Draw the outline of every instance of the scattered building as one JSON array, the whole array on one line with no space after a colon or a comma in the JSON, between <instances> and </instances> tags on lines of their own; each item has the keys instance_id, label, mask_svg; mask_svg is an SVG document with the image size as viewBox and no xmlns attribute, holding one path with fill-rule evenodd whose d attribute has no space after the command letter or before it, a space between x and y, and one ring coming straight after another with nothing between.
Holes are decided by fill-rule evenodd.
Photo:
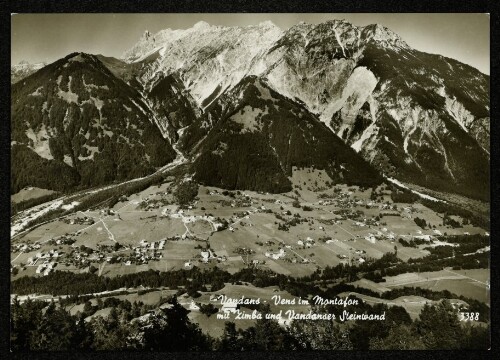
<instances>
[{"instance_id":1,"label":"scattered building","mask_svg":"<svg viewBox=\"0 0 500 360\"><path fill-rule=\"evenodd\" d=\"M226 301L222 306L219 311L225 314L233 314L237 313L237 303L235 302L230 301Z\"/></svg>"}]
</instances>

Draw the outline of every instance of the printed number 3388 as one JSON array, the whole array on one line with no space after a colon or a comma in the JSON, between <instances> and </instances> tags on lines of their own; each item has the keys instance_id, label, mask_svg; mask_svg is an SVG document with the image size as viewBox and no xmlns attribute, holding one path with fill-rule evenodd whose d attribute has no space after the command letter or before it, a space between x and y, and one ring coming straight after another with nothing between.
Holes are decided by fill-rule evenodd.
<instances>
[{"instance_id":1,"label":"printed number 3388","mask_svg":"<svg viewBox=\"0 0 500 360\"><path fill-rule=\"evenodd\" d=\"M477 312L460 312L461 317L460 320L461 321L477 321L479 318L479 313Z\"/></svg>"}]
</instances>

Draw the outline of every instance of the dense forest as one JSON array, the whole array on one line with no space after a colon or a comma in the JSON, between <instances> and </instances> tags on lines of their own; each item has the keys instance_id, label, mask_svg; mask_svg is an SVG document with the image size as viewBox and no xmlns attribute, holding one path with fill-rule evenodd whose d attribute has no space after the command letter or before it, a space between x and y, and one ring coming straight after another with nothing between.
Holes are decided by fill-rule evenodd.
<instances>
[{"instance_id":1,"label":"dense forest","mask_svg":"<svg viewBox=\"0 0 500 360\"><path fill-rule=\"evenodd\" d=\"M47 66L20 82L13 85L11 91L12 100L11 139L13 143L11 161L11 193L15 193L27 185L60 191L67 191L79 187L89 187L105 184L113 181L140 177L154 172L155 168L166 164L175 158L175 153L168 141L163 138L159 130L150 120L152 116L137 91L111 73L95 56L74 53Z\"/></svg>"},{"instance_id":2,"label":"dense forest","mask_svg":"<svg viewBox=\"0 0 500 360\"><path fill-rule=\"evenodd\" d=\"M51 304L28 300L22 304L15 300L12 309L11 334L12 348L16 350L69 349L93 350L128 349L179 351L202 350L229 351L265 350L390 349L488 349L490 308L482 302L446 291L437 291L412 287L397 288L380 294L348 283L362 277L381 282L383 276L418 270L423 271L441 270L444 265L455 264L456 268L474 268L486 266L488 254L463 255L483 247L487 238L481 235L445 237L440 239L465 246L449 259L443 259L451 247L429 248L431 255L404 263L393 253L387 253L380 259L356 266L335 266L319 270L308 276L297 278L249 267L232 274L217 268L202 270L198 268L165 272L151 270L113 277L101 277L94 273L77 273L57 271L43 277L23 277L11 282L11 292L19 295L38 293L69 296ZM96 297L88 294L124 288L146 287L143 293L166 287L177 291L176 296L186 294L194 299L209 288L213 291L223 289L226 283L241 284L247 283L257 287L276 286L296 297L309 298L316 295L326 299L341 299L340 294L348 292L359 293L383 300L391 300L404 296L421 296L434 303L425 305L418 319L412 321L405 309L397 306L388 307L382 303L372 306L361 301L346 308L349 312L377 314L386 313L386 321L356 321L347 323L334 321L293 321L290 327L282 327L272 320L263 318L245 330L237 329L234 323L226 323L223 337L215 338L202 333L199 327L187 319L187 311L177 303L175 296L153 305L118 300L112 297L122 293L98 296L96 305L92 305L89 300ZM460 310L478 314L478 323L460 323L456 310L444 299L460 299L466 304ZM94 314L98 310L110 307L112 311L106 319L98 316L86 322L85 318ZM65 308L73 304L86 304L81 313L71 316ZM325 311L338 315L345 309L326 304ZM215 307L201 306L203 316L214 316ZM263 313L270 310L261 305L257 310ZM148 320L136 321L146 314ZM64 329L64 336L59 335L60 329ZM164 308L165 302L171 305Z\"/></svg>"},{"instance_id":3,"label":"dense forest","mask_svg":"<svg viewBox=\"0 0 500 360\"><path fill-rule=\"evenodd\" d=\"M12 305L11 330L10 337L12 351L67 350L135 350L158 351L198 351L202 350L229 351L322 350L376 350L457 349L488 349L490 345L489 327L469 324L462 326L452 306L446 301L433 305L425 305L418 319L413 321L403 308L396 306L390 307L380 304L373 306L362 304L347 310L360 313L386 314L386 321L369 321L339 322L327 320L294 320L289 327L282 327L276 322L264 317L247 329L237 329L234 322L226 322L223 335L218 338L202 333L201 329L188 319L188 311L180 305L175 296L161 301L164 306L157 310L138 302L132 303L111 298L105 300L99 299L96 307L86 302L83 311L72 316L65 308L56 304L29 300L21 304L16 300ZM96 316L85 322L86 316L105 306L113 306L108 317ZM260 311L265 314L270 309L264 306Z\"/></svg>"},{"instance_id":4,"label":"dense forest","mask_svg":"<svg viewBox=\"0 0 500 360\"><path fill-rule=\"evenodd\" d=\"M195 150L201 153L192 166L196 171L196 179L204 184L231 189L261 190L274 193L290 191L292 187L288 177L292 175L292 167L312 167L325 170L334 183L345 183L349 185L372 186L382 183L382 177L373 167L327 128L317 117L311 114L301 105L277 93L255 77L250 76L242 80L236 87L210 107L211 119L218 119ZM201 128L200 122L194 122L186 131L190 134L201 137L204 133L197 134L191 127Z\"/></svg>"}]
</instances>

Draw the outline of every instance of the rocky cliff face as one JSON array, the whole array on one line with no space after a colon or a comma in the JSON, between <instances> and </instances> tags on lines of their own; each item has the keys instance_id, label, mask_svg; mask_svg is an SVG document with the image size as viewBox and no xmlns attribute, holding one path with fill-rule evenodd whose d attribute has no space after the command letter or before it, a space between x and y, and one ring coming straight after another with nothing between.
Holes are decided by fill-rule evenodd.
<instances>
[{"instance_id":1,"label":"rocky cliff face","mask_svg":"<svg viewBox=\"0 0 500 360\"><path fill-rule=\"evenodd\" d=\"M193 105L193 110L203 117L205 126L218 121L217 114L207 110L247 76L255 76L276 92L295 102L320 119L329 129L386 175L434 188L456 191L475 197L487 198L489 192L489 77L473 68L442 56L423 53L409 47L397 34L380 25L358 27L344 21L335 20L316 25L300 23L284 32L269 23L246 27L221 27L200 23L187 30L164 30L155 35L147 34L123 57L130 65L150 61L136 77L148 92L165 77L174 76L179 82L178 90L187 98L182 102ZM185 122L172 127L177 128L189 125Z\"/></svg>"},{"instance_id":2,"label":"rocky cliff face","mask_svg":"<svg viewBox=\"0 0 500 360\"><path fill-rule=\"evenodd\" d=\"M42 62L40 63L31 64L25 61L22 61L17 64L11 66L11 85L17 82L20 80L25 78L34 73L42 68L48 64Z\"/></svg>"},{"instance_id":3,"label":"rocky cliff face","mask_svg":"<svg viewBox=\"0 0 500 360\"><path fill-rule=\"evenodd\" d=\"M235 142L231 148L229 134L240 140L239 145L249 143L240 154L250 154L252 140L268 158L271 171L277 170L276 189L286 189L290 165L301 163L329 168L332 179L338 180L347 173L340 170L336 152L350 154L355 164L360 156L382 174L438 190L451 191L486 200L489 196L489 77L469 66L443 56L428 54L413 49L391 30L379 25L358 27L344 21L335 20L316 25L300 23L285 31L268 22L246 27L211 26L203 21L186 30L165 29L155 34L146 32L137 43L119 59L102 56L91 57L90 65L105 81L89 81L68 57L44 68L14 86L13 118L14 142L22 143L43 158L50 155L36 145L48 139L56 124L71 124L65 117L91 112L103 133L111 130L98 121L119 122L137 120L138 133L151 125L160 132L161 140L138 142L151 149L159 144L167 162L173 157L171 143L192 159L198 172L202 171L201 158L214 166L209 171L221 186L257 188L264 178L247 183L241 179L263 165L247 158L231 167L243 169L229 175L219 168L223 163L212 160L225 154L237 154ZM305 140L294 143L322 155L312 161L303 152L300 156L288 157L286 147L272 141L299 132ZM67 146L63 152L55 150L60 161L70 167L78 168L80 153L72 155ZM61 103L58 120L54 121L49 102ZM26 111L34 118L48 118L25 127ZM46 89L39 80L48 76L51 85ZM250 98L240 99L240 92L253 94ZM222 135L227 148L215 142ZM40 99L35 107L23 102ZM99 86L116 89L112 94ZM315 132L303 132L305 124ZM69 125L58 125L63 133ZM327 166L327 157L336 165ZM351 148L347 152L339 143ZM284 134L271 130L278 127ZM325 144L313 139L323 138Z\"/></svg>"},{"instance_id":4,"label":"rocky cliff face","mask_svg":"<svg viewBox=\"0 0 500 360\"><path fill-rule=\"evenodd\" d=\"M241 27L231 27L211 26L204 22L199 22L192 28L185 30L176 30L166 29L154 35L145 34L137 44L123 55L123 59L130 63L137 63L155 57L155 61L139 75L139 80L149 90L166 75L176 73L200 108L204 108L215 98L227 89L234 86L244 77L253 73L249 72L255 60L261 57L270 45L274 43L282 35L282 31L272 23L263 23L255 26Z\"/></svg>"},{"instance_id":5,"label":"rocky cliff face","mask_svg":"<svg viewBox=\"0 0 500 360\"><path fill-rule=\"evenodd\" d=\"M369 187L380 183L382 179L375 169L332 133L320 120L301 105L287 98L273 90L258 77L253 76L245 78L235 87L220 97L210 110L211 117L219 120L211 126L207 125L206 132L199 133L200 125L194 122L187 130L190 138L201 138L199 144L191 149L194 158L193 167L197 179L204 183L232 189L245 189L281 192L292 190L289 178L292 174L292 167L312 167L326 170L333 183L346 183Z\"/></svg>"}]
</instances>

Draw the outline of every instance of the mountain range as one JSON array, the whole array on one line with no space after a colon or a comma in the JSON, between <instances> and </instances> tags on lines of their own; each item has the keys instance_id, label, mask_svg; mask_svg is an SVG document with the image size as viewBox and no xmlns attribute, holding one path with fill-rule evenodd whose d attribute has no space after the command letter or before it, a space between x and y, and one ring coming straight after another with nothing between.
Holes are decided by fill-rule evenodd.
<instances>
[{"instance_id":1,"label":"mountain range","mask_svg":"<svg viewBox=\"0 0 500 360\"><path fill-rule=\"evenodd\" d=\"M452 192L483 200L489 200L489 77L470 66L440 55L429 54L413 49L395 33L380 25L356 26L344 21L334 20L316 25L300 23L284 31L270 22L244 27L214 26L201 22L186 30L165 29L155 34L147 32L121 58L75 53L43 67L23 72L13 67L11 71L12 91L12 153L11 192L15 193L27 185L66 191L146 175L182 156L189 164L188 173L201 183L231 189L248 189L275 192L289 191L292 167L313 167L326 170L332 181L368 186L380 183L386 176L440 191Z\"/></svg>"}]
</instances>

